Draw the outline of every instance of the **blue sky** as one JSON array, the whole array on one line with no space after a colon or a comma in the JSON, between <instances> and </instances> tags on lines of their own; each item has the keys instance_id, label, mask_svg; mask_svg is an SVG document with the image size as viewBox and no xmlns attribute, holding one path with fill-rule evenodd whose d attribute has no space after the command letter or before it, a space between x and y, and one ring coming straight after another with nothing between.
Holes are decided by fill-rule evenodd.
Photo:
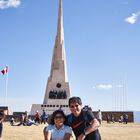
<instances>
[{"instance_id":1,"label":"blue sky","mask_svg":"<svg viewBox=\"0 0 140 140\"><path fill-rule=\"evenodd\" d=\"M67 61L68 75L72 95L81 96L84 105L88 104L95 110L99 109L104 110L121 110L125 109L130 110L140 110L140 105L139 101L140 97L140 67L139 63L140 57L140 1L138 0L90 0L63 0L64 24L65 45ZM47 80L50 73L50 69L53 49L56 35L58 10L58 0L0 0L0 67L1 71L6 65L9 65L8 86L8 94L7 98L8 104L13 111L30 111L32 103L36 103L41 104L43 101ZM6 77L1 74L0 77L0 105L5 105L5 83Z\"/></svg>"}]
</instances>

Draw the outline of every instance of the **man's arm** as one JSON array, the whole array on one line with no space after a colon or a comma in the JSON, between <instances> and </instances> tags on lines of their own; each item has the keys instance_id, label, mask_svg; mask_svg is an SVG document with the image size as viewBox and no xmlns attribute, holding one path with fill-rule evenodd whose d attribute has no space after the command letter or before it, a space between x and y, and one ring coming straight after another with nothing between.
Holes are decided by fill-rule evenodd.
<instances>
[{"instance_id":1,"label":"man's arm","mask_svg":"<svg viewBox=\"0 0 140 140\"><path fill-rule=\"evenodd\" d=\"M84 132L78 137L78 140L84 140L86 136L87 135L96 130L97 130L100 125L97 119L95 119L91 121L90 126L86 128Z\"/></svg>"},{"instance_id":2,"label":"man's arm","mask_svg":"<svg viewBox=\"0 0 140 140\"><path fill-rule=\"evenodd\" d=\"M90 126L86 128L84 133L86 134L84 135L87 135L94 131L98 129L100 125L98 120L96 119L95 119L91 121Z\"/></svg>"}]
</instances>

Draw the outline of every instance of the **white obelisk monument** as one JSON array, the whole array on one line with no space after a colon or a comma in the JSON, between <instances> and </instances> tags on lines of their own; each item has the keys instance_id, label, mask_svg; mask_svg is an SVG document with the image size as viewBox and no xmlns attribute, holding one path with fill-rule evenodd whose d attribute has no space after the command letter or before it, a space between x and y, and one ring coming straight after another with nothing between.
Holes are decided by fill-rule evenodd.
<instances>
[{"instance_id":1,"label":"white obelisk monument","mask_svg":"<svg viewBox=\"0 0 140 140\"><path fill-rule=\"evenodd\" d=\"M70 97L70 91L69 84L67 76L66 61L65 51L64 44L64 38L63 21L62 2L62 0L59 0L58 20L57 31L56 39L55 40L55 44L53 52L51 67L50 75L48 78L48 80L46 88L45 95L44 99L43 104L34 104L32 105L31 114L35 114L35 113L37 110L41 112L43 111L41 110L45 110L47 114L51 114L53 111L58 109L61 108L66 114L69 113L68 101Z\"/></svg>"}]
</instances>

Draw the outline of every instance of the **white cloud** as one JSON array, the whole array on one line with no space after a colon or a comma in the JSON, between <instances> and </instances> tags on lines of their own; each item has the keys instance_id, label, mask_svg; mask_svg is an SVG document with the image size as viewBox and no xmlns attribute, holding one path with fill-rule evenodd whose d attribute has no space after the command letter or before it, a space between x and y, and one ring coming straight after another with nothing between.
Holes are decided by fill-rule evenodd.
<instances>
[{"instance_id":1,"label":"white cloud","mask_svg":"<svg viewBox=\"0 0 140 140\"><path fill-rule=\"evenodd\" d=\"M100 89L106 89L104 90L112 89L112 85L110 84L99 84L95 86L93 86L93 88Z\"/></svg>"},{"instance_id":2,"label":"white cloud","mask_svg":"<svg viewBox=\"0 0 140 140\"><path fill-rule=\"evenodd\" d=\"M114 88L123 88L125 86L123 85L119 85L121 84L116 85L106 84L97 84L99 85L95 85L91 88L96 89L103 89L108 90Z\"/></svg>"},{"instance_id":3,"label":"white cloud","mask_svg":"<svg viewBox=\"0 0 140 140\"><path fill-rule=\"evenodd\" d=\"M116 85L117 88L123 88L123 85Z\"/></svg>"},{"instance_id":4,"label":"white cloud","mask_svg":"<svg viewBox=\"0 0 140 140\"><path fill-rule=\"evenodd\" d=\"M21 4L21 0L0 0L0 9L1 9L12 8L10 7L16 8Z\"/></svg>"},{"instance_id":5,"label":"white cloud","mask_svg":"<svg viewBox=\"0 0 140 140\"><path fill-rule=\"evenodd\" d=\"M132 13L132 16L130 16L126 18L125 17L125 21L131 24L135 24L138 19L139 15L140 17L140 12L136 12L138 13Z\"/></svg>"}]
</instances>

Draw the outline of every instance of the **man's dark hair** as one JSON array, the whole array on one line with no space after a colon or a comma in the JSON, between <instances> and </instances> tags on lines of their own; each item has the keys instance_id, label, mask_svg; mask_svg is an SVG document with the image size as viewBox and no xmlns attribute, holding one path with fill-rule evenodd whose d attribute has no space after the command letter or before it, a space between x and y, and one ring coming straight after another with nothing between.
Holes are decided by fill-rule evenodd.
<instances>
[{"instance_id":1,"label":"man's dark hair","mask_svg":"<svg viewBox=\"0 0 140 140\"><path fill-rule=\"evenodd\" d=\"M77 104L82 105L82 102L80 97L79 97L73 96L75 97L71 97L69 100L69 107L71 103L79 103Z\"/></svg>"}]
</instances>

